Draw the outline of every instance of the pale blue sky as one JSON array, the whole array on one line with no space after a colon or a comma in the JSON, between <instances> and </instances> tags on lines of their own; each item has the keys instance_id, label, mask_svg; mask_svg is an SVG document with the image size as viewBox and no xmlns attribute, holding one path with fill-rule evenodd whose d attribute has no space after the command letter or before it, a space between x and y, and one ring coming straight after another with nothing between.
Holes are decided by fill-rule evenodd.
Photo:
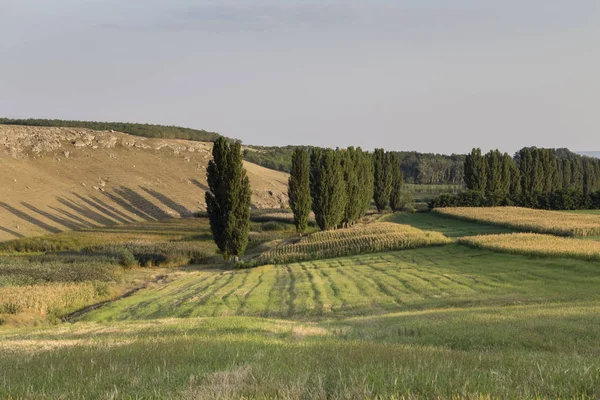
<instances>
[{"instance_id":1,"label":"pale blue sky","mask_svg":"<svg viewBox=\"0 0 600 400\"><path fill-rule=\"evenodd\" d=\"M468 151L474 146L512 151L527 145L592 150L600 150L600 2L596 0L416 0L322 1L271 0L207 1L175 0L0 0L0 114L5 116L130 121L180 125L213 130L248 143L269 145L308 144L336 147L352 145L448 153Z\"/></svg>"}]
</instances>

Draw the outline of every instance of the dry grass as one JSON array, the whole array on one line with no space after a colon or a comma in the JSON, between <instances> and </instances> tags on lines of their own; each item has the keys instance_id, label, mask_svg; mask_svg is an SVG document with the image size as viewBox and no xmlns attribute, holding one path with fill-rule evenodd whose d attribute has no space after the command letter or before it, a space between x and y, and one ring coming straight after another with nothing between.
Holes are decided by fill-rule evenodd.
<instances>
[{"instance_id":1,"label":"dry grass","mask_svg":"<svg viewBox=\"0 0 600 400\"><path fill-rule=\"evenodd\" d=\"M600 242L573 238L567 238L550 235L527 233L516 233L512 234L493 235L469 237L459 239L459 243L478 248L482 248L509 253L527 255L558 257L570 257L583 259L600 261Z\"/></svg>"},{"instance_id":2,"label":"dry grass","mask_svg":"<svg viewBox=\"0 0 600 400\"><path fill-rule=\"evenodd\" d=\"M425 232L419 229L406 225L382 222L356 226L351 228L332 231L318 232L300 239L297 243L281 245L260 255L258 259L259 264L275 264L344 256L367 253L398 250L450 243L452 241L439 232Z\"/></svg>"},{"instance_id":3,"label":"dry grass","mask_svg":"<svg viewBox=\"0 0 600 400\"><path fill-rule=\"evenodd\" d=\"M83 283L61 283L43 284L27 286L17 286L0 288L0 316L3 314L13 315L23 313L34 313L40 315L46 316L50 314L57 316L64 311L72 309L91 302L97 299L108 295L108 285L92 282L85 282Z\"/></svg>"},{"instance_id":4,"label":"dry grass","mask_svg":"<svg viewBox=\"0 0 600 400\"><path fill-rule=\"evenodd\" d=\"M488 207L482 208L457 207L453 208L443 208L435 209L434 212L448 216L468 220L500 225L527 231L564 236L600 236L600 216L589 214L576 214L553 211L538 210L516 207Z\"/></svg>"}]
</instances>

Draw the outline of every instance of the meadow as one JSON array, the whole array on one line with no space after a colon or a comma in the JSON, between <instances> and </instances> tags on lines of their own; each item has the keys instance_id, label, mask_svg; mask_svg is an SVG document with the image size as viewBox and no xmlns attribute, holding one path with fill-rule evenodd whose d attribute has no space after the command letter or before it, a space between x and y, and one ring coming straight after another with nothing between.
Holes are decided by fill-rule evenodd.
<instances>
[{"instance_id":1,"label":"meadow","mask_svg":"<svg viewBox=\"0 0 600 400\"><path fill-rule=\"evenodd\" d=\"M544 261L453 245L296 264L235 271L190 270L164 285L150 288L85 315L76 323L33 330L10 328L0 332L0 396L36 398L133 398L315 398L319 399L366 398L596 398L600 393L600 295L598 291L597 263L555 258Z\"/></svg>"},{"instance_id":2,"label":"meadow","mask_svg":"<svg viewBox=\"0 0 600 400\"><path fill-rule=\"evenodd\" d=\"M600 220L597 215L585 213L567 213L555 211L540 210L516 207L453 207L436 209L432 211L445 216L497 225L526 231L563 236L600 236Z\"/></svg>"},{"instance_id":3,"label":"meadow","mask_svg":"<svg viewBox=\"0 0 600 400\"><path fill-rule=\"evenodd\" d=\"M572 257L587 260L600 261L600 242L596 241L592 241L575 238L568 238L539 234L517 233L515 234L492 235L469 237L458 239L459 243L478 248L482 248L504 252L534 256L559 257Z\"/></svg>"},{"instance_id":4,"label":"meadow","mask_svg":"<svg viewBox=\"0 0 600 400\"><path fill-rule=\"evenodd\" d=\"M399 213L367 225L370 235L402 232L439 240L439 245L343 256L343 248L325 258L238 270L218 259L205 218L115 227L94 234L94 230L54 235L24 244L17 253L13 242L0 258L0 304L25 298L37 285L59 299L40 297L35 306L19 305L7 307L31 307L30 313L2 314L17 319L0 327L0 398L94 398L117 399L142 398L203 399L275 398L298 399L466 399L545 398L594 399L600 396L600 302L598 262L559 255L536 257L462 245L463 241L491 238L494 243L520 234L516 229L440 215ZM293 226L282 219L271 221L259 218L252 222L248 260L300 243L328 247L346 236L351 241L365 236L349 234L354 228L295 238ZM208 257L197 264L141 261L140 254L185 254L191 244ZM65 312L117 295L136 286L141 290L60 323ZM82 297L74 303L62 304L74 287ZM122 266L122 252L133 255L136 267ZM38 319L36 328L18 321L26 316ZM56 239L61 250L43 253L41 249L53 248ZM533 235L558 241L584 240Z\"/></svg>"}]
</instances>

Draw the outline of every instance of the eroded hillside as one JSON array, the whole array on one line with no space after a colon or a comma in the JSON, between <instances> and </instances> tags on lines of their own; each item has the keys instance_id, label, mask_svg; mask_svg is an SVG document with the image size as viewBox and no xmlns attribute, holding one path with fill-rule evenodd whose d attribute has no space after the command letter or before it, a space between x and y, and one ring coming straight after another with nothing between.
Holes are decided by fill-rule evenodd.
<instances>
[{"instance_id":1,"label":"eroded hillside","mask_svg":"<svg viewBox=\"0 0 600 400\"><path fill-rule=\"evenodd\" d=\"M204 195L206 188L206 168L211 155L212 143L166 139L148 139L111 131L105 132L74 128L54 128L11 126L0 126L0 241L73 229L189 215L205 208ZM253 192L253 206L259 208L275 208L287 205L287 178L285 174L245 162Z\"/></svg>"}]
</instances>

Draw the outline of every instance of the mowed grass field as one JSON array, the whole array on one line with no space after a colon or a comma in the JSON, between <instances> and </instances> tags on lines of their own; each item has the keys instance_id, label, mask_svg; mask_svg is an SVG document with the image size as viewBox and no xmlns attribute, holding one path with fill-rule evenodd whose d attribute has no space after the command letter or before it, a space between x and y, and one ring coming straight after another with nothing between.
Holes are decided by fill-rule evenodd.
<instances>
[{"instance_id":1,"label":"mowed grass field","mask_svg":"<svg viewBox=\"0 0 600 400\"><path fill-rule=\"evenodd\" d=\"M6 326L0 329L0 398L92 398L119 399L142 398L205 399L275 398L298 399L484 399L529 398L598 399L600 393L600 262L558 257L536 257L502 253L451 243L443 246L384 252L235 270L222 263L179 267L135 293L59 325L24 328ZM431 214L398 214L384 218L423 229L444 232L451 237L509 233L510 229ZM289 226L253 223L251 253L260 252L274 237L285 242L290 236Z\"/></svg>"},{"instance_id":2,"label":"mowed grass field","mask_svg":"<svg viewBox=\"0 0 600 400\"><path fill-rule=\"evenodd\" d=\"M534 303L543 301L600 299L597 289L600 284L599 264L567 259L531 259L516 255L502 254L455 245L442 247L428 248L298 263L281 266L266 266L238 271L206 270L193 271L168 284L154 287L85 315L83 319L90 321L109 321L174 317L213 317L239 315L316 320L322 317L333 318L418 309L492 305L499 306Z\"/></svg>"}]
</instances>

